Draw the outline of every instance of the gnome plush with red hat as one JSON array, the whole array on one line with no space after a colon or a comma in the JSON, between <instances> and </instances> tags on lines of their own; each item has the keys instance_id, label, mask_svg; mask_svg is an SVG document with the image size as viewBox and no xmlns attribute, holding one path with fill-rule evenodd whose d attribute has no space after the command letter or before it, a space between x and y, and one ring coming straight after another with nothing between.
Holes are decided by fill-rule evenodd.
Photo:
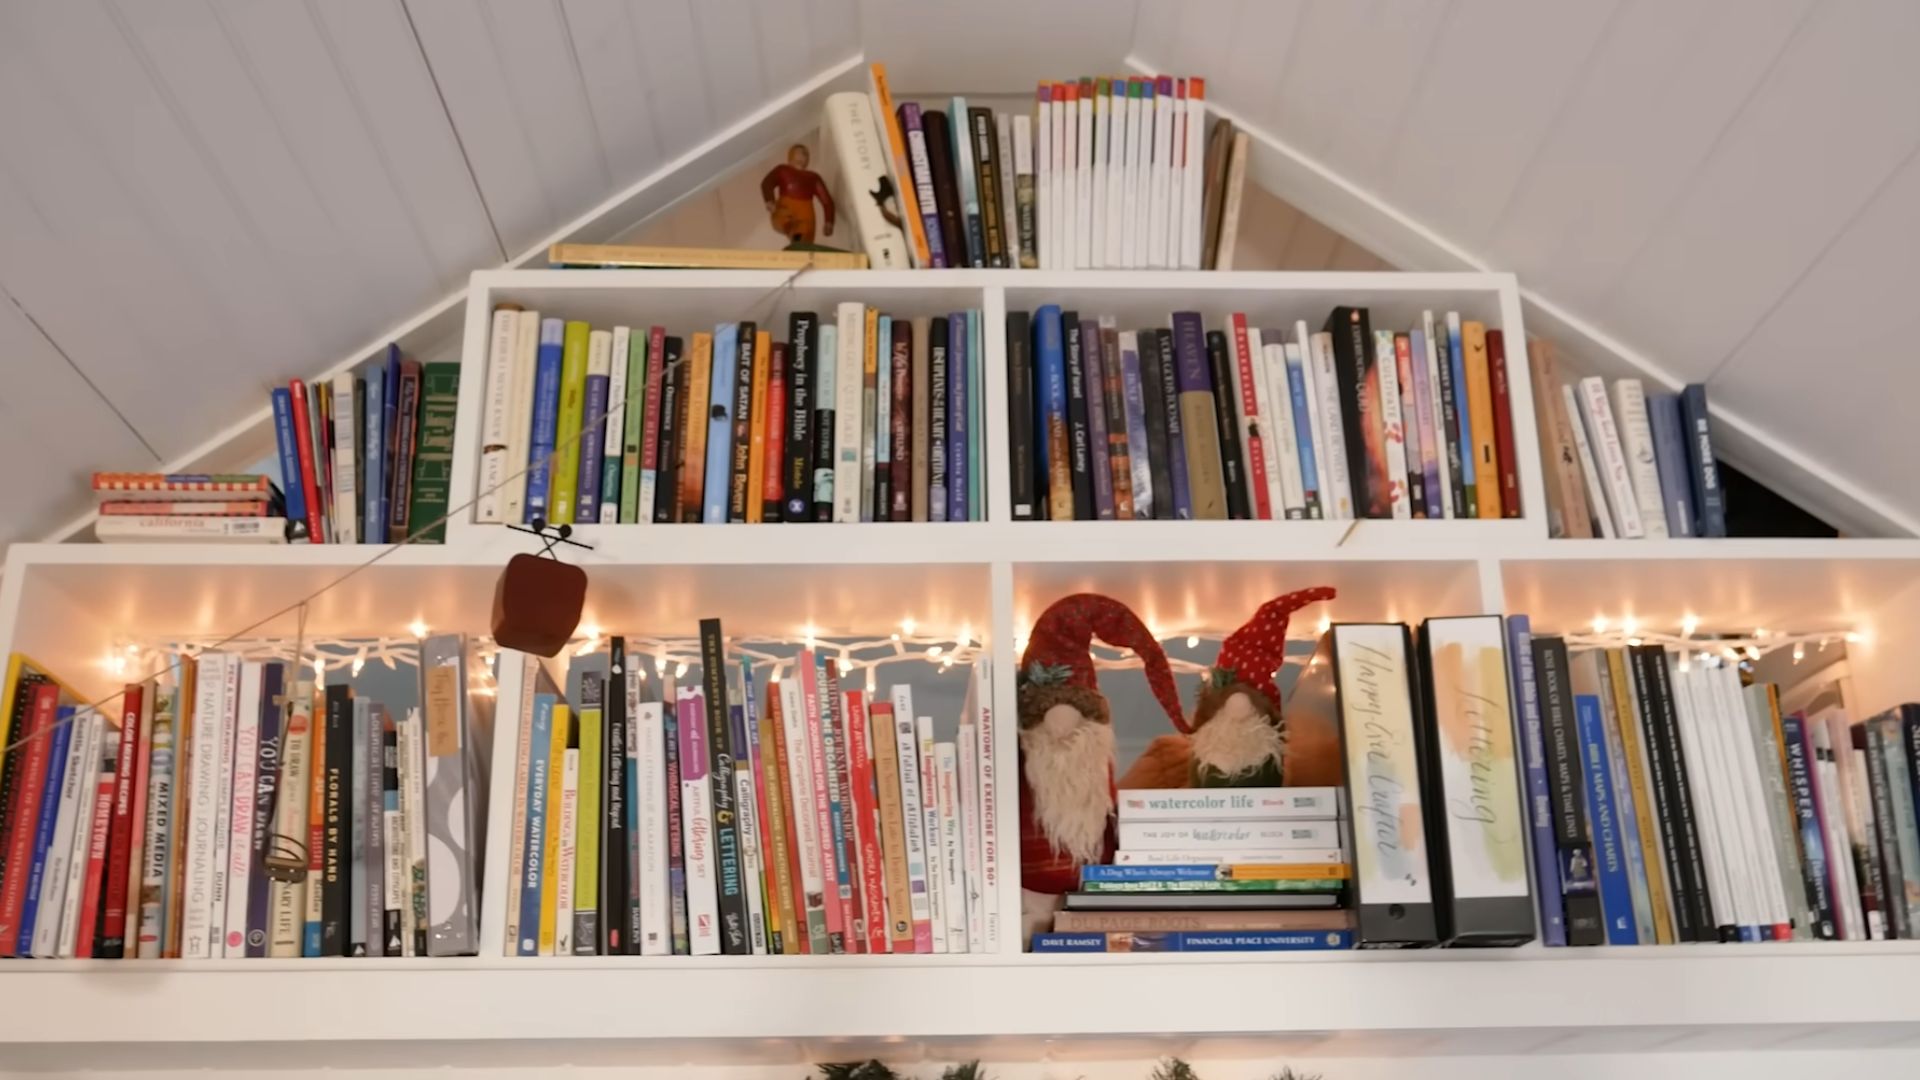
<instances>
[{"instance_id":1,"label":"gnome plush with red hat","mask_svg":"<svg viewBox=\"0 0 1920 1080\"><path fill-rule=\"evenodd\" d=\"M1175 721L1181 732L1158 737L1126 773L1121 785L1128 788L1245 787L1339 783L1339 779L1319 779L1328 767L1338 769L1337 741L1325 746L1318 733L1290 731L1282 718L1280 696L1272 676L1282 665L1290 614L1311 603L1334 598L1336 591L1326 586L1292 592L1264 603L1249 621L1226 638L1215 663L1203 682L1191 723Z\"/></svg>"},{"instance_id":2,"label":"gnome plush with red hat","mask_svg":"<svg viewBox=\"0 0 1920 1080\"><path fill-rule=\"evenodd\" d=\"M1077 594L1059 600L1043 612L1032 629L1019 670L1018 704L1020 849L1023 891L1023 921L1028 931L1046 928L1060 895L1078 888L1080 866L1106 862L1114 851L1114 738L1108 701L1099 689L1089 647L1095 635L1108 644L1131 649L1142 658L1152 693L1176 724L1180 722L1179 702L1165 653L1140 619L1121 602L1096 594Z\"/></svg>"}]
</instances>

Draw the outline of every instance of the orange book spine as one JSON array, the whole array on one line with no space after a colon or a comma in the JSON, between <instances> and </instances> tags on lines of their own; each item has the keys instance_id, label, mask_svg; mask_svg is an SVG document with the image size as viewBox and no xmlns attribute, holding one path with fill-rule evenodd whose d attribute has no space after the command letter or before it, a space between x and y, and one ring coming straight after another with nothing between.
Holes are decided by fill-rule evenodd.
<instances>
[{"instance_id":1,"label":"orange book spine","mask_svg":"<svg viewBox=\"0 0 1920 1080\"><path fill-rule=\"evenodd\" d=\"M919 206L913 175L910 168L906 142L893 101L884 64L876 62L869 65L870 87L877 120L886 139L890 165L902 215L906 222L915 266L924 268L932 265L929 244ZM956 118L957 122L964 124L964 118Z\"/></svg>"},{"instance_id":2,"label":"orange book spine","mask_svg":"<svg viewBox=\"0 0 1920 1080\"><path fill-rule=\"evenodd\" d=\"M766 442L768 418L768 402L769 370L772 364L770 331L761 330L756 333L754 349L755 361L750 392L748 467L743 478L747 493L744 499L745 515L748 523L763 523Z\"/></svg>"},{"instance_id":3,"label":"orange book spine","mask_svg":"<svg viewBox=\"0 0 1920 1080\"><path fill-rule=\"evenodd\" d=\"M680 471L682 521L702 522L707 437L713 338L709 332L692 334L688 377L685 381L685 413L689 420L682 428L684 440Z\"/></svg>"}]
</instances>

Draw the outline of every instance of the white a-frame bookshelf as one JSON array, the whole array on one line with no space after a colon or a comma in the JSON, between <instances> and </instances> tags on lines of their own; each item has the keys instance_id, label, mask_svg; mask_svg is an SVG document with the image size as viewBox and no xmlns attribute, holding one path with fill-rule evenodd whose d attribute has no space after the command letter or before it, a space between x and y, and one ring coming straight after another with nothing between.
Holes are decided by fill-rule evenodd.
<instances>
[{"instance_id":1,"label":"white a-frame bookshelf","mask_svg":"<svg viewBox=\"0 0 1920 1080\"><path fill-rule=\"evenodd\" d=\"M1417 621L1432 615L1525 612L1544 633L1630 616L1652 630L1846 630L1857 697L1874 709L1920 694L1920 668L1904 661L1920 632L1920 540L1550 541L1518 289L1511 275L961 271L779 272L499 270L473 275L463 335L417 351L464 361L452 494L456 506L475 496L489 313L500 302L601 326L662 324L680 332L749 318L783 336L787 314L857 299L904 317L979 308L984 319L987 521L935 524L580 526L590 550L565 554L589 573L588 619L611 632L691 634L699 617L718 616L737 637L884 633L909 617L923 627L969 627L994 661L1002 852L1015 852L1014 644L1052 598L1086 589L1124 600L1164 637L1231 630L1266 597L1311 584L1335 585L1332 619ZM1010 933L993 956L509 959L493 954L458 960L8 962L0 970L0 1060L35 1047L58 1060L111 1060L158 1044L167 1063L210 1061L214 1044L298 1044L306 1065L359 1061L341 1040L409 1047L422 1064L452 1041L618 1045L624 1061L787 1061L856 1057L890 1039L961 1057L1062 1037L1118 1044L1169 1033L1309 1042L1336 1034L1388 1054L1795 1046L1879 1047L1920 1040L1920 946L1896 942L1391 954L1030 956ZM1454 311L1505 330L1523 515L1499 521L1013 522L1008 497L1004 315L1046 303L1117 317L1123 326L1163 325L1170 310L1199 310L1211 328L1244 311L1256 325L1320 324L1335 304L1367 305L1377 326L1414 326L1423 310ZM0 650L23 650L91 695L109 693L119 680L101 660L118 641L216 639L332 584L305 612L309 636L398 635L411 626L485 634L498 571L531 538L467 514L450 521L445 544L398 548L15 545L0 581ZM506 867L486 866L485 905L501 903ZM1005 859L1003 911L1018 911L1016 860ZM294 636L291 609L247 633Z\"/></svg>"}]
</instances>

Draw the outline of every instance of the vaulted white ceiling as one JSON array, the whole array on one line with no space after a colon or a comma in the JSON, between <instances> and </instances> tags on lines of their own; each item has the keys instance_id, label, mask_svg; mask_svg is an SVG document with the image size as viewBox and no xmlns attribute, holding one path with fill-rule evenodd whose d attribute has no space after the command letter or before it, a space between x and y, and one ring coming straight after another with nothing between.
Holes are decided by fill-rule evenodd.
<instances>
[{"instance_id":1,"label":"vaulted white ceiling","mask_svg":"<svg viewBox=\"0 0 1920 1080\"><path fill-rule=\"evenodd\" d=\"M0 542L45 534L86 507L86 472L173 463L262 406L269 385L322 370L459 288L470 270L514 258L602 200L856 53L885 61L904 90L1017 95L1039 77L1121 69L1124 61L1208 75L1210 96L1345 189L1411 223L1427 243L1520 275L1523 286L1615 347L1591 358L1601 368L1625 355L1678 381L1709 381L1716 404L1790 464L1812 462L1849 485L1854 520L1883 527L1920 521L1920 481L1890 406L1920 389L1908 348L1920 324L1920 5L1902 0L1249 0L894 3L864 0L9 0L0 4L0 463ZM1296 247L1337 266L1432 261L1382 235L1347 243L1283 202L1272 205L1272 265L1301 265ZM1275 191L1312 212L1313 191Z\"/></svg>"}]
</instances>

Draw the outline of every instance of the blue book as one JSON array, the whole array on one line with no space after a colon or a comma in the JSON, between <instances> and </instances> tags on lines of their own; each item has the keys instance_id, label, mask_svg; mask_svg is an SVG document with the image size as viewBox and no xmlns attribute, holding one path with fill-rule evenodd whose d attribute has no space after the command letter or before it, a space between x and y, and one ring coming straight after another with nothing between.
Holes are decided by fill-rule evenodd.
<instances>
[{"instance_id":1,"label":"blue book","mask_svg":"<svg viewBox=\"0 0 1920 1080\"><path fill-rule=\"evenodd\" d=\"M1626 865L1634 922L1638 936L1650 944L1654 942L1653 907L1636 806L1631 784L1621 725L1631 721L1631 716L1620 716L1615 709L1603 707L1601 717L1606 748L1609 758L1616 829ZM1599 672L1603 685L1610 687L1606 657L1599 657ZM1650 804L1649 810L1657 815L1657 804Z\"/></svg>"},{"instance_id":2,"label":"blue book","mask_svg":"<svg viewBox=\"0 0 1920 1080\"><path fill-rule=\"evenodd\" d=\"M1159 352L1163 399L1165 410L1168 466L1175 519L1191 519L1193 515L1191 488L1187 471L1187 458L1185 444L1185 426L1179 399L1179 379L1176 359L1171 347L1171 333L1155 332Z\"/></svg>"},{"instance_id":3,"label":"blue book","mask_svg":"<svg viewBox=\"0 0 1920 1080\"><path fill-rule=\"evenodd\" d=\"M968 520L984 520L986 515L984 483L986 470L982 458L985 429L983 416L984 398L984 372L982 311L969 309L966 313L968 328L969 357L968 370L969 386L968 449L969 465Z\"/></svg>"},{"instance_id":4,"label":"blue book","mask_svg":"<svg viewBox=\"0 0 1920 1080\"><path fill-rule=\"evenodd\" d=\"M596 523L599 519L604 452L604 428L607 413L610 376L604 372L596 374L590 371L585 380L585 404L583 430L578 466L575 523ZM611 493L617 503L618 493L617 482Z\"/></svg>"},{"instance_id":5,"label":"blue book","mask_svg":"<svg viewBox=\"0 0 1920 1080\"><path fill-rule=\"evenodd\" d=\"M948 474L948 521L968 521L968 496L969 470L967 457L969 401L968 384L968 342L966 312L956 312L949 316L947 447L946 457Z\"/></svg>"},{"instance_id":6,"label":"blue book","mask_svg":"<svg viewBox=\"0 0 1920 1080\"><path fill-rule=\"evenodd\" d=\"M537 516L544 518L549 508L551 485L551 461L555 454L563 362L565 322L558 318L542 319L536 362L526 481L525 511L528 523Z\"/></svg>"},{"instance_id":7,"label":"blue book","mask_svg":"<svg viewBox=\"0 0 1920 1080\"><path fill-rule=\"evenodd\" d=\"M1045 482L1043 486L1048 496L1043 502L1043 516L1059 519L1060 515L1046 509L1064 493L1055 490L1051 459L1054 448L1053 440L1057 430L1064 440L1067 421L1067 397L1064 347L1060 307L1051 304L1040 307L1035 313L1036 342L1035 346L1036 462ZM1072 495L1069 491L1064 494L1070 505ZM1064 443L1059 449L1063 453L1068 452Z\"/></svg>"},{"instance_id":8,"label":"blue book","mask_svg":"<svg viewBox=\"0 0 1920 1080\"><path fill-rule=\"evenodd\" d=\"M1353 945L1352 930L1329 930L1324 931L1191 931L1090 933L1074 932L1046 932L1033 934L1032 951L1036 953L1172 952L1323 951L1351 949Z\"/></svg>"},{"instance_id":9,"label":"blue book","mask_svg":"<svg viewBox=\"0 0 1920 1080\"><path fill-rule=\"evenodd\" d=\"M1677 538L1697 536L1695 513L1685 437L1682 423L1679 395L1648 393L1646 400L1664 511L1670 535Z\"/></svg>"},{"instance_id":10,"label":"blue book","mask_svg":"<svg viewBox=\"0 0 1920 1080\"><path fill-rule=\"evenodd\" d=\"M1522 749L1526 789L1525 803L1530 832L1535 896L1539 906L1543 945L1551 946L1567 945L1563 900L1557 866L1553 813L1547 770L1546 744L1534 670L1529 616L1509 614L1507 621L1512 696L1521 728L1519 742Z\"/></svg>"},{"instance_id":11,"label":"blue book","mask_svg":"<svg viewBox=\"0 0 1920 1080\"><path fill-rule=\"evenodd\" d=\"M362 529L367 543L384 543L386 538L384 493L386 476L384 451L385 378L383 365L375 364L364 379L366 398L360 452L363 460Z\"/></svg>"},{"instance_id":12,"label":"blue book","mask_svg":"<svg viewBox=\"0 0 1920 1080\"><path fill-rule=\"evenodd\" d=\"M1585 790L1587 795L1599 891L1609 945L1637 945L1631 886L1615 813L1611 765L1598 696L1582 694L1574 697L1581 752L1586 774Z\"/></svg>"},{"instance_id":13,"label":"blue book","mask_svg":"<svg viewBox=\"0 0 1920 1080\"><path fill-rule=\"evenodd\" d=\"M525 794L526 816L522 839L523 871L519 884L519 934L517 956L537 956L542 897L544 842L546 831L548 778L553 713L557 700L555 695L536 692L529 745L529 764Z\"/></svg>"},{"instance_id":14,"label":"blue book","mask_svg":"<svg viewBox=\"0 0 1920 1080\"><path fill-rule=\"evenodd\" d=\"M972 129L965 99L957 96L951 98L948 127L952 144L952 159L968 246L968 266L986 267L986 246L972 142Z\"/></svg>"},{"instance_id":15,"label":"blue book","mask_svg":"<svg viewBox=\"0 0 1920 1080\"><path fill-rule=\"evenodd\" d=\"M1135 519L1151 519L1154 515L1154 501L1156 494L1153 489L1150 453L1146 423L1144 389L1136 335L1136 347L1130 350L1122 347L1120 357Z\"/></svg>"},{"instance_id":16,"label":"blue book","mask_svg":"<svg viewBox=\"0 0 1920 1080\"><path fill-rule=\"evenodd\" d=\"M1830 891L1824 828L1813 793L1812 770L1814 766L1812 749L1807 739L1803 714L1796 713L1781 717L1781 731L1787 765L1787 779L1806 866L1804 877L1812 886L1812 900L1820 925L1813 928L1816 938L1827 940L1836 937L1834 899Z\"/></svg>"},{"instance_id":17,"label":"blue book","mask_svg":"<svg viewBox=\"0 0 1920 1080\"><path fill-rule=\"evenodd\" d=\"M1147 864L1143 865L1086 865L1081 868L1081 882L1209 882L1231 880L1233 876L1229 867L1221 864Z\"/></svg>"},{"instance_id":18,"label":"blue book","mask_svg":"<svg viewBox=\"0 0 1920 1080\"><path fill-rule=\"evenodd\" d=\"M285 513L291 527L293 539L302 539L310 536L293 421L291 390L286 387L276 387L270 392L275 425L277 455L280 472L280 486L283 493Z\"/></svg>"},{"instance_id":19,"label":"blue book","mask_svg":"<svg viewBox=\"0 0 1920 1080\"><path fill-rule=\"evenodd\" d=\"M1717 461L1713 447L1705 387L1701 384L1688 384L1681 394L1682 419L1699 535L1710 538L1723 538L1727 536L1724 493L1718 473Z\"/></svg>"},{"instance_id":20,"label":"blue book","mask_svg":"<svg viewBox=\"0 0 1920 1080\"><path fill-rule=\"evenodd\" d=\"M1469 399L1464 369L1464 350L1459 318L1449 314L1447 321L1451 374L1456 405L1459 440L1460 482L1469 507L1455 507L1456 517L1470 517L1475 515L1469 512L1476 499L1476 482L1474 466L1474 436L1471 430Z\"/></svg>"},{"instance_id":21,"label":"blue book","mask_svg":"<svg viewBox=\"0 0 1920 1080\"><path fill-rule=\"evenodd\" d=\"M1319 492L1317 460L1313 446L1313 431L1305 384L1304 362L1295 349L1287 352L1286 363L1291 413L1294 421L1297 448L1307 511L1310 518L1325 518L1324 493Z\"/></svg>"},{"instance_id":22,"label":"blue book","mask_svg":"<svg viewBox=\"0 0 1920 1080\"><path fill-rule=\"evenodd\" d=\"M75 707L62 705L57 711L55 725L50 736L48 766L39 804L23 907L18 930L17 956L32 956L32 941L48 852L51 846L61 800L60 786L64 778L66 757L70 748ZM61 912L48 912L50 918L61 918ZM109 725L106 730L109 735L116 730Z\"/></svg>"},{"instance_id":23,"label":"blue book","mask_svg":"<svg viewBox=\"0 0 1920 1080\"><path fill-rule=\"evenodd\" d=\"M390 513L390 488L394 482L395 455L398 444L399 402L402 360L403 356L397 343L389 343L385 366L381 418L381 435L378 455L383 463L383 479L375 491L377 516L372 520L378 524L379 537L370 541L382 543L400 537L390 537L387 525Z\"/></svg>"},{"instance_id":24,"label":"blue book","mask_svg":"<svg viewBox=\"0 0 1920 1080\"><path fill-rule=\"evenodd\" d=\"M716 326L713 342L709 401L707 405L708 431L705 463L690 463L693 467L705 469L703 519L704 523L725 523L728 519L733 428L732 415L738 358L737 349L738 323L724 323Z\"/></svg>"}]
</instances>

